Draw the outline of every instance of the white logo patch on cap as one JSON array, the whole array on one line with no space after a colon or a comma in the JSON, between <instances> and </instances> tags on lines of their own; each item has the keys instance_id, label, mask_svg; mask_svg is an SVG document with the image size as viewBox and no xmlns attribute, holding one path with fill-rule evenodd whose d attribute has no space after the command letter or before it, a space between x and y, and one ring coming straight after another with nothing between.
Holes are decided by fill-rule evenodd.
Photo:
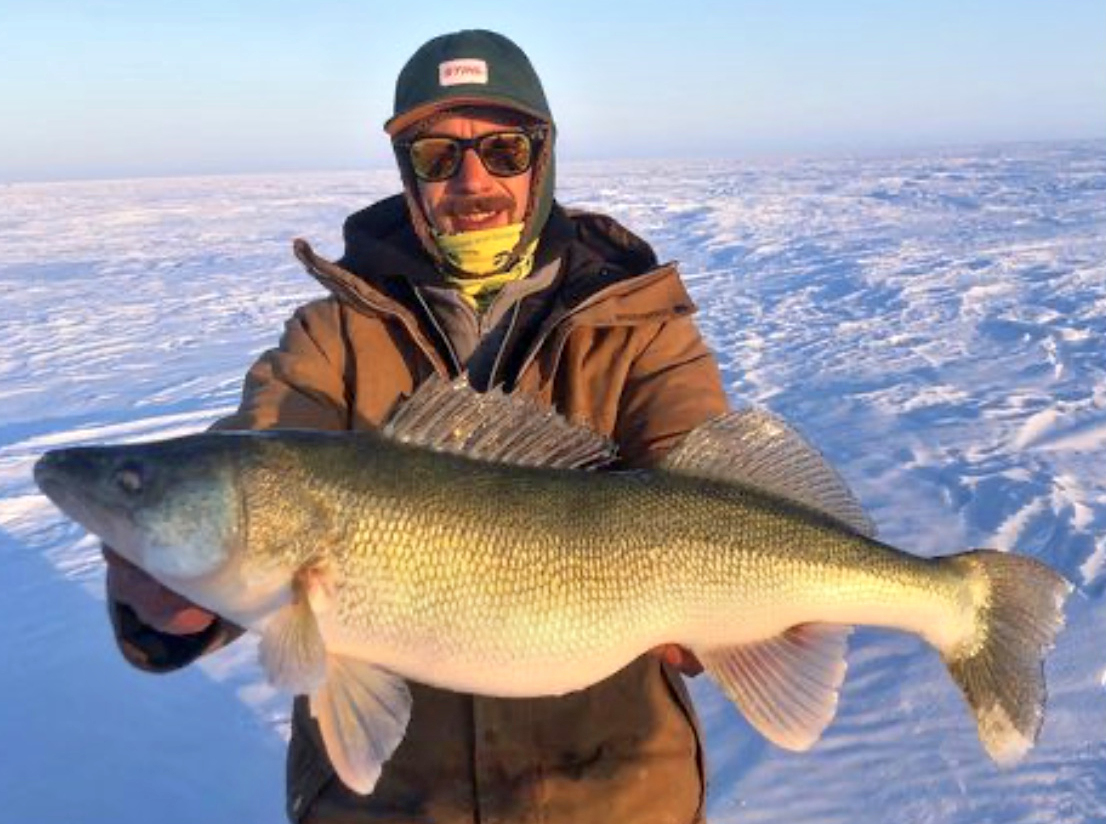
<instances>
[{"instance_id":1,"label":"white logo patch on cap","mask_svg":"<svg viewBox=\"0 0 1106 824\"><path fill-rule=\"evenodd\" d=\"M439 63L439 84L444 87L468 83L479 84L488 84L488 67L486 61L478 59L456 59Z\"/></svg>"}]
</instances>

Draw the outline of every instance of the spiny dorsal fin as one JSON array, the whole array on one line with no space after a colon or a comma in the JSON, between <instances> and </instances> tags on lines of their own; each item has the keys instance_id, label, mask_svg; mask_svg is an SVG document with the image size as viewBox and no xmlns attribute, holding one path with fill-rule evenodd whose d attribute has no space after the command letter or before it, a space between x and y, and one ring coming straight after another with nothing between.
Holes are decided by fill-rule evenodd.
<instances>
[{"instance_id":1,"label":"spiny dorsal fin","mask_svg":"<svg viewBox=\"0 0 1106 824\"><path fill-rule=\"evenodd\" d=\"M841 522L860 534L871 537L875 535L875 527L841 477L815 448L780 418L764 409L744 409L723 415L692 430L660 465L664 470L713 480L742 484L789 500Z\"/></svg>"},{"instance_id":2,"label":"spiny dorsal fin","mask_svg":"<svg viewBox=\"0 0 1106 824\"><path fill-rule=\"evenodd\" d=\"M607 465L615 459L617 451L613 441L586 428L572 423L553 410L524 395L504 393L499 387L484 393L476 392L463 374L450 382L435 375L419 386L412 396L401 404L382 430L384 435L397 441L443 452L516 465L579 469L590 469Z\"/></svg>"}]
</instances>

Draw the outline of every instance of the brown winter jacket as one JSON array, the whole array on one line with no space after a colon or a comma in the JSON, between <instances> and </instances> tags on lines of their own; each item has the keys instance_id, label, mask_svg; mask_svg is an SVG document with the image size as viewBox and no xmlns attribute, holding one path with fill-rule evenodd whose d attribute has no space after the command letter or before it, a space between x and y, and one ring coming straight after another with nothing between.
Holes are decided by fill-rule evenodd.
<instances>
[{"instance_id":1,"label":"brown winter jacket","mask_svg":"<svg viewBox=\"0 0 1106 824\"><path fill-rule=\"evenodd\" d=\"M291 820L326 824L344 822L439 823L543 822L547 824L686 824L701 819L704 788L702 750L694 713L680 677L652 656L643 656L598 685L560 698L498 699L452 693L412 683L413 714L407 733L370 797L355 796L336 779L303 699L296 698L288 763L288 812ZM555 206L537 252L537 267L559 261L559 277L546 292L524 298L513 313L490 384L533 395L573 419L615 438L626 466L652 464L688 430L727 409L718 369L692 321L693 306L672 265L657 266L652 249L611 219L593 214L569 214ZM345 227L346 253L336 265L315 255L306 243L296 242L296 255L333 294L300 308L290 320L278 347L263 354L247 374L240 410L215 425L220 429L307 428L338 430L374 428L429 375L457 373L449 344L413 290L436 276L423 262L400 198L390 198L350 218ZM176 669L234 636L221 621L197 639L174 639L143 627L127 608L114 604L112 611L122 651L135 665L156 670Z\"/></svg>"}]
</instances>

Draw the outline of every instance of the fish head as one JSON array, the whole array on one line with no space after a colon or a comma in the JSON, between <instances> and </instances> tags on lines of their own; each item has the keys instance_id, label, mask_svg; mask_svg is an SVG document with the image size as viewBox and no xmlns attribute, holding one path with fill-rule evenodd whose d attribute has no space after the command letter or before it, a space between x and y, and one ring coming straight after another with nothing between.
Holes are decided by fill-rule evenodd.
<instances>
[{"instance_id":1,"label":"fish head","mask_svg":"<svg viewBox=\"0 0 1106 824\"><path fill-rule=\"evenodd\" d=\"M142 444L68 448L49 451L34 466L34 480L46 496L67 515L98 536L115 551L162 582L195 579L215 573L230 561L242 541L244 516L235 481L237 472L233 452L219 447L219 441L199 441L189 437Z\"/></svg>"}]
</instances>

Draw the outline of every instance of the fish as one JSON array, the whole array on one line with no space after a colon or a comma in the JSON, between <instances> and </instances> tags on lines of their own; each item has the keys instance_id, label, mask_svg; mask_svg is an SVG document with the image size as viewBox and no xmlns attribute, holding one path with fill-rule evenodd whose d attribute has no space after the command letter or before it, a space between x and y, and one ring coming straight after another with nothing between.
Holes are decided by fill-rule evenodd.
<instances>
[{"instance_id":1,"label":"fish","mask_svg":"<svg viewBox=\"0 0 1106 824\"><path fill-rule=\"evenodd\" d=\"M1046 689L1043 661L1063 626L1070 583L1039 560L987 549L923 558L884 544L845 481L798 431L766 409L741 408L696 427L653 469L619 470L613 442L519 394L474 391L463 378L428 380L379 430L338 433L300 430L200 433L155 442L56 449L43 454L33 469L37 485L60 510L173 591L259 635L260 663L272 685L307 697L335 772L353 791L368 795L404 734L411 712L410 680L458 692L507 697L562 695L598 683L659 644L684 646L762 735L790 751L811 749L834 717L845 673L848 635L858 624L914 633L937 650L973 715L983 749L999 765L1015 764L1035 744L1044 716Z\"/></svg>"}]
</instances>

